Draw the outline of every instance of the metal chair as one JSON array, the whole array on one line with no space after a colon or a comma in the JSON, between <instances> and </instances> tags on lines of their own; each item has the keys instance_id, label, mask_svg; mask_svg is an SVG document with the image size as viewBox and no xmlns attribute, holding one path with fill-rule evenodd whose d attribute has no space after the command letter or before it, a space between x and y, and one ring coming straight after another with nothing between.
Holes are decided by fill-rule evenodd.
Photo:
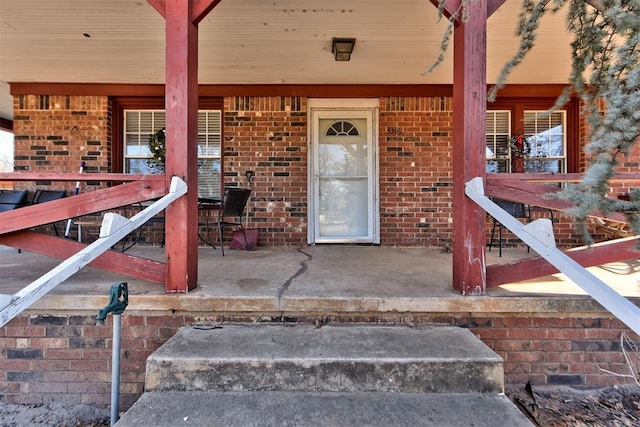
<instances>
[{"instance_id":1,"label":"metal chair","mask_svg":"<svg viewBox=\"0 0 640 427\"><path fill-rule=\"evenodd\" d=\"M30 203L32 205L40 204L60 199L66 197L66 190L36 190L36 191ZM59 233L55 223L51 223L53 229L56 236L59 236Z\"/></svg>"},{"instance_id":2,"label":"metal chair","mask_svg":"<svg viewBox=\"0 0 640 427\"><path fill-rule=\"evenodd\" d=\"M523 219L528 223L531 219L531 207L522 203L499 199L493 199L494 203L495 203L515 218ZM490 241L488 245L489 252L494 245L494 238L496 226L498 226L498 239L499 257L502 257L502 243L503 245L502 233L503 225L493 217L493 225L491 233Z\"/></svg>"},{"instance_id":3,"label":"metal chair","mask_svg":"<svg viewBox=\"0 0 640 427\"><path fill-rule=\"evenodd\" d=\"M224 256L223 237L223 231L224 227L239 227L242 232L246 245L247 243L247 239L243 222L243 213L250 195L251 191L250 189L231 187L225 188L222 200L222 205L218 215L217 224L219 236L219 240L223 256ZM237 218L237 221L232 221L228 218Z\"/></svg>"},{"instance_id":4,"label":"metal chair","mask_svg":"<svg viewBox=\"0 0 640 427\"><path fill-rule=\"evenodd\" d=\"M60 199L66 197L66 190L36 190L33 198L29 204L38 204Z\"/></svg>"},{"instance_id":5,"label":"metal chair","mask_svg":"<svg viewBox=\"0 0 640 427\"><path fill-rule=\"evenodd\" d=\"M10 211L19 207L25 204L27 194L27 190L0 190L0 212Z\"/></svg>"}]
</instances>

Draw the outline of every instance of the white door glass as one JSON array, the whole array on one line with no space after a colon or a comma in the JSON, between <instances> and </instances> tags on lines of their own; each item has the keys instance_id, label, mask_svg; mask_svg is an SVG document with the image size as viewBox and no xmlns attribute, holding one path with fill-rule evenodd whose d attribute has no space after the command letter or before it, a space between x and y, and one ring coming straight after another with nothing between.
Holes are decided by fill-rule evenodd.
<instances>
[{"instance_id":1,"label":"white door glass","mask_svg":"<svg viewBox=\"0 0 640 427\"><path fill-rule=\"evenodd\" d=\"M318 190L319 194L318 215L318 238L348 239L367 236L369 232L369 212L370 206L368 194L369 184L369 151L367 133L367 120L362 118L358 119L329 119L319 119L320 139L318 145Z\"/></svg>"}]
</instances>

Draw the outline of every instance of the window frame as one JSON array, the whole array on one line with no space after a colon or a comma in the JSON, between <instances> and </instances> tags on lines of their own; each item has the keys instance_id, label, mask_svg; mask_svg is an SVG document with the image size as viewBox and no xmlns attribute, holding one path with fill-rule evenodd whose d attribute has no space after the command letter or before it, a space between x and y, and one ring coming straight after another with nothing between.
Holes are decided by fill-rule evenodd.
<instances>
[{"instance_id":1,"label":"window frame","mask_svg":"<svg viewBox=\"0 0 640 427\"><path fill-rule=\"evenodd\" d=\"M165 110L165 97L115 97L110 99L112 106L111 134L112 138L112 152L110 168L113 173L124 173L125 157L124 127L125 115L125 111L130 110ZM198 110L217 110L221 111L220 148L220 170L221 182L220 194L222 194L224 183L224 146L224 99L221 97L199 97ZM211 158L206 155L201 158Z\"/></svg>"},{"instance_id":2,"label":"window frame","mask_svg":"<svg viewBox=\"0 0 640 427\"><path fill-rule=\"evenodd\" d=\"M512 133L525 128L524 115L525 111L542 111L547 110L555 104L557 98L538 98L516 97L511 97L507 98L500 98L493 102L487 104L486 111L501 110L509 110L511 113L511 120L510 127ZM579 133L580 125L579 102L577 98L571 98L567 104L559 109L566 111L565 115L566 137L566 169L565 173L575 173L579 172L580 157L580 148Z\"/></svg>"}]
</instances>

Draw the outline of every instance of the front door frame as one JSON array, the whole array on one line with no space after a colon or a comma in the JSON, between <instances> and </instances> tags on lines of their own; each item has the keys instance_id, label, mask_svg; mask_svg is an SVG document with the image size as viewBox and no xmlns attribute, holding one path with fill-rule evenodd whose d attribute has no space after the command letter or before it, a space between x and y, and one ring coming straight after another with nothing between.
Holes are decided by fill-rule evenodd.
<instances>
[{"instance_id":1,"label":"front door frame","mask_svg":"<svg viewBox=\"0 0 640 427\"><path fill-rule=\"evenodd\" d=\"M316 244L316 223L315 218L317 209L315 195L317 185L315 173L316 165L316 158L315 148L317 143L316 139L316 126L314 112L323 111L329 111L333 112L340 111L359 111L371 113L371 121L369 125L372 153L372 169L369 173L372 190L371 194L372 224L372 234L370 242L352 242L356 243L365 243L380 244L380 238L379 178L379 133L378 129L379 98L338 99L336 98L310 99L308 101L308 185L308 216L307 220L308 238L308 244Z\"/></svg>"}]
</instances>

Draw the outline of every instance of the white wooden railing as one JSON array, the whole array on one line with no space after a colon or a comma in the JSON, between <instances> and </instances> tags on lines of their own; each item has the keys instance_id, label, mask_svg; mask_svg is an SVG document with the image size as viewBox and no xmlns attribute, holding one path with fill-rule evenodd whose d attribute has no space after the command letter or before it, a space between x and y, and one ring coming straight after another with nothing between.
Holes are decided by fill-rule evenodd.
<instances>
[{"instance_id":1,"label":"white wooden railing","mask_svg":"<svg viewBox=\"0 0 640 427\"><path fill-rule=\"evenodd\" d=\"M138 228L173 202L187 192L187 184L178 177L173 177L168 193L131 218L126 218L114 213L105 214L102 223L99 238L95 241L77 253L65 260L53 269L13 295L0 294L0 327L6 324L36 301L65 280L80 270L134 230Z\"/></svg>"},{"instance_id":2,"label":"white wooden railing","mask_svg":"<svg viewBox=\"0 0 640 427\"><path fill-rule=\"evenodd\" d=\"M465 194L535 251L586 292L606 309L633 330L636 334L640 334L640 308L627 299L572 259L556 247L552 224L548 218L541 218L527 224L522 223L502 209L485 195L482 177L477 177L465 183Z\"/></svg>"}]
</instances>

